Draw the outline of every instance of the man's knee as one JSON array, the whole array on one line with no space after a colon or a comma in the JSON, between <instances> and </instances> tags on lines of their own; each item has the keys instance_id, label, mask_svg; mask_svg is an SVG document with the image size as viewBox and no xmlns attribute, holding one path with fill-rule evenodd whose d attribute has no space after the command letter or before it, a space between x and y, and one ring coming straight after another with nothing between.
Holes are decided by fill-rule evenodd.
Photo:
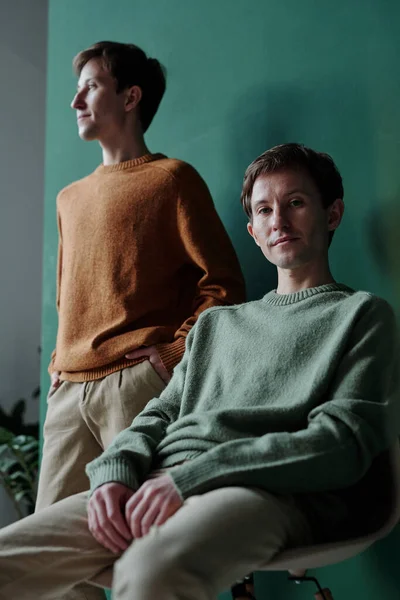
<instances>
[{"instance_id":1,"label":"man's knee","mask_svg":"<svg viewBox=\"0 0 400 600\"><path fill-rule=\"evenodd\" d=\"M114 569L113 587L117 598L122 597L124 593L137 594L141 598L156 598L159 591L179 587L183 581L192 577L196 578L195 574L189 574L184 555L185 553L182 545L178 543L172 544L166 544L158 537L157 531L151 533L143 539L136 541L132 545L116 563Z\"/></svg>"}]
</instances>

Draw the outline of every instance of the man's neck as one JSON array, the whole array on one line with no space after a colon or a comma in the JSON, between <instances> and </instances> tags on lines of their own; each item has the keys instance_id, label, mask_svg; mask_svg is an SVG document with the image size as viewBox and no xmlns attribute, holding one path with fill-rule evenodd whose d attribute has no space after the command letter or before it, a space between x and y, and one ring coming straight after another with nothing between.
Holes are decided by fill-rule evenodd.
<instances>
[{"instance_id":1,"label":"man's neck","mask_svg":"<svg viewBox=\"0 0 400 600\"><path fill-rule=\"evenodd\" d=\"M291 270L278 268L278 285L276 290L278 294L288 294L309 288L311 288L335 282L328 265L325 265L321 268L312 268L308 265Z\"/></svg>"},{"instance_id":2,"label":"man's neck","mask_svg":"<svg viewBox=\"0 0 400 600\"><path fill-rule=\"evenodd\" d=\"M103 157L103 164L106 166L112 165L131 160L134 160L143 156L150 152L145 143L143 136L139 136L135 137L130 137L126 139L120 139L115 142L114 141L104 142L99 142L102 149Z\"/></svg>"}]
</instances>

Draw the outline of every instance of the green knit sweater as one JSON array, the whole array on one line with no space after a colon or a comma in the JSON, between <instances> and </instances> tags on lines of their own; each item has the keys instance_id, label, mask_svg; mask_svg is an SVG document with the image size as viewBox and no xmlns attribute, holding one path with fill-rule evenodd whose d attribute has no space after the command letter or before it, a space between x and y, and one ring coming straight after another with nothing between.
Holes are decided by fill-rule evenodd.
<instances>
[{"instance_id":1,"label":"green knit sweater","mask_svg":"<svg viewBox=\"0 0 400 600\"><path fill-rule=\"evenodd\" d=\"M256 486L276 494L297 494L313 512L320 510L339 519L345 516L346 508L331 492L352 486L366 473L373 459L393 442L400 431L399 377L398 349L395 318L390 307L384 300L365 292L357 292L341 284L329 284L286 295L270 292L261 300L231 307L213 308L203 313L188 337L184 358L175 370L171 382L159 398L153 399L102 455L87 466L92 490L107 482L118 481L136 490L152 469L180 464L170 473L182 498L227 485Z\"/></svg>"}]
</instances>

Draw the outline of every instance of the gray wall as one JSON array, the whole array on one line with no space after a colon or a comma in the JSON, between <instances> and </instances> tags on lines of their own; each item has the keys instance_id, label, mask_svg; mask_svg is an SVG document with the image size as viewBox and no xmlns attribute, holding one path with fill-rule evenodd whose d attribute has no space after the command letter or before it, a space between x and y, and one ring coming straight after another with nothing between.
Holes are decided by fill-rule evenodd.
<instances>
[{"instance_id":1,"label":"gray wall","mask_svg":"<svg viewBox=\"0 0 400 600\"><path fill-rule=\"evenodd\" d=\"M1 85L0 106L0 404L8 410L20 397L28 399L27 421L38 421L38 401L31 400L31 393L39 384L39 362L41 293L45 120L45 98L47 31L47 0L0 0L0 79ZM0 487L0 527L14 520L15 516L11 504Z\"/></svg>"}]
</instances>

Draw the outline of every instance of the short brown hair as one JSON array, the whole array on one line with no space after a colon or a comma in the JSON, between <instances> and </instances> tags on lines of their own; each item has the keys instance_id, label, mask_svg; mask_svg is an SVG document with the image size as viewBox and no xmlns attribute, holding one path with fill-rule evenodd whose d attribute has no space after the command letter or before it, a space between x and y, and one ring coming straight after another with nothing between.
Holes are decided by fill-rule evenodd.
<instances>
[{"instance_id":1,"label":"short brown hair","mask_svg":"<svg viewBox=\"0 0 400 600\"><path fill-rule=\"evenodd\" d=\"M98 58L102 60L104 68L108 70L116 81L118 93L129 87L136 85L141 88L142 96L139 106L139 118L144 132L148 129L156 113L166 88L165 68L156 59L147 57L144 51L135 45L116 42L102 41L94 44L87 49L82 51L73 59L74 72L79 76L83 68L91 59Z\"/></svg>"},{"instance_id":2,"label":"short brown hair","mask_svg":"<svg viewBox=\"0 0 400 600\"><path fill-rule=\"evenodd\" d=\"M251 198L255 181L261 175L286 170L303 170L307 172L314 182L320 194L324 208L328 208L337 198L343 198L344 194L342 178L332 158L328 154L315 151L300 144L294 143L288 143L273 147L256 158L246 169L241 196L241 204L250 221L252 217Z\"/></svg>"}]
</instances>

